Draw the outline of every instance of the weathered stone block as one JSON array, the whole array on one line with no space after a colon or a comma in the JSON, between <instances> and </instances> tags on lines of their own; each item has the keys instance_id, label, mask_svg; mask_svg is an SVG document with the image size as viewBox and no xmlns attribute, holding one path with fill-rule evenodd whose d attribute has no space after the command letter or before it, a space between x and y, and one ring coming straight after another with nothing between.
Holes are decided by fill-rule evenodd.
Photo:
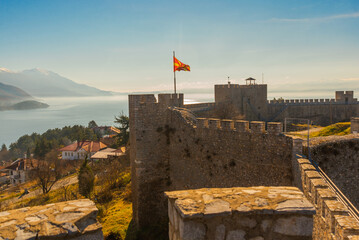
<instances>
[{"instance_id":1,"label":"weathered stone block","mask_svg":"<svg viewBox=\"0 0 359 240\"><path fill-rule=\"evenodd\" d=\"M197 222L193 221L183 221L182 219L180 220L179 233L181 240L204 240L205 238L206 232L206 228L204 224L202 223Z\"/></svg>"},{"instance_id":2,"label":"weathered stone block","mask_svg":"<svg viewBox=\"0 0 359 240\"><path fill-rule=\"evenodd\" d=\"M208 119L206 118L197 118L197 128L208 128Z\"/></svg>"},{"instance_id":3,"label":"weathered stone block","mask_svg":"<svg viewBox=\"0 0 359 240\"><path fill-rule=\"evenodd\" d=\"M268 134L280 135L278 134L282 133L282 123L278 122L268 122L267 125L267 130Z\"/></svg>"},{"instance_id":4,"label":"weathered stone block","mask_svg":"<svg viewBox=\"0 0 359 240\"><path fill-rule=\"evenodd\" d=\"M209 120L208 118L208 127L211 129L219 129L220 127L220 120L218 119L214 119L210 118Z\"/></svg>"},{"instance_id":5,"label":"weathered stone block","mask_svg":"<svg viewBox=\"0 0 359 240\"><path fill-rule=\"evenodd\" d=\"M251 131L254 133L264 133L265 131L265 123L260 121L252 121L250 124Z\"/></svg>"},{"instance_id":6,"label":"weathered stone block","mask_svg":"<svg viewBox=\"0 0 359 240\"><path fill-rule=\"evenodd\" d=\"M311 179L309 180L311 193L312 203L316 205L317 201L317 197L316 197L318 189L326 189L328 188L328 184L321 178L314 178L316 179Z\"/></svg>"},{"instance_id":7,"label":"weathered stone block","mask_svg":"<svg viewBox=\"0 0 359 240\"><path fill-rule=\"evenodd\" d=\"M246 232L242 230L233 230L235 231L230 231L228 232L226 240L245 240L244 236L246 235Z\"/></svg>"},{"instance_id":8,"label":"weathered stone block","mask_svg":"<svg viewBox=\"0 0 359 240\"><path fill-rule=\"evenodd\" d=\"M324 201L325 215L325 220L328 225L328 227L330 230L330 232L334 233L335 231L335 215L349 216L348 215L348 210L341 202L334 200L326 200Z\"/></svg>"},{"instance_id":9,"label":"weathered stone block","mask_svg":"<svg viewBox=\"0 0 359 240\"><path fill-rule=\"evenodd\" d=\"M220 123L222 130L230 131L234 129L234 121L232 120L221 120Z\"/></svg>"},{"instance_id":10,"label":"weathered stone block","mask_svg":"<svg viewBox=\"0 0 359 240\"><path fill-rule=\"evenodd\" d=\"M82 200L77 200L45 205L12 210L0 213L0 239L36 239L62 239L103 239L102 228L96 218L98 210L93 202L88 199L80 199Z\"/></svg>"},{"instance_id":11,"label":"weathered stone block","mask_svg":"<svg viewBox=\"0 0 359 240\"><path fill-rule=\"evenodd\" d=\"M359 235L359 224L353 217L349 216L334 216L335 220L335 235L336 239L345 239L350 235Z\"/></svg>"},{"instance_id":12,"label":"weathered stone block","mask_svg":"<svg viewBox=\"0 0 359 240\"><path fill-rule=\"evenodd\" d=\"M241 132L249 132L249 122L247 121L237 120L234 122L234 126L236 130L236 131Z\"/></svg>"},{"instance_id":13,"label":"weathered stone block","mask_svg":"<svg viewBox=\"0 0 359 240\"><path fill-rule=\"evenodd\" d=\"M221 224L217 226L216 229L215 236L215 240L225 240L226 229L224 225L222 224Z\"/></svg>"},{"instance_id":14,"label":"weathered stone block","mask_svg":"<svg viewBox=\"0 0 359 240\"><path fill-rule=\"evenodd\" d=\"M322 189L318 189L317 192L316 196L317 202L317 210L318 208L317 214L318 214L323 217L325 217L325 212L324 201L327 200L336 200L337 198L336 194L330 189L328 188L324 188Z\"/></svg>"},{"instance_id":15,"label":"weathered stone block","mask_svg":"<svg viewBox=\"0 0 359 240\"><path fill-rule=\"evenodd\" d=\"M283 235L290 236L310 236L312 235L313 225L313 220L311 217L297 216L291 216L293 217L285 218L279 218L274 224L274 232L279 233Z\"/></svg>"}]
</instances>

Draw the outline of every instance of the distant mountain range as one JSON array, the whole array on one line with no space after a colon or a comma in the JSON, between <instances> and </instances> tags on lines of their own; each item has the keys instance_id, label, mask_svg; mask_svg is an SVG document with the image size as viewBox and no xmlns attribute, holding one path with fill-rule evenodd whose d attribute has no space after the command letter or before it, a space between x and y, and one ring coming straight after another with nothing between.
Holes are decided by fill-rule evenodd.
<instances>
[{"instance_id":1,"label":"distant mountain range","mask_svg":"<svg viewBox=\"0 0 359 240\"><path fill-rule=\"evenodd\" d=\"M0 82L0 105L7 105L11 103L14 103L25 100L32 99L32 96L26 92L19 88L11 85L4 84Z\"/></svg>"},{"instance_id":2,"label":"distant mountain range","mask_svg":"<svg viewBox=\"0 0 359 240\"><path fill-rule=\"evenodd\" d=\"M16 86L22 89L27 92L33 96L40 97L59 97L92 96L108 96L113 94L109 91L105 91L83 84L79 84L67 78L63 77L56 73L49 71L36 68L37 69L26 70L18 72L14 72L10 70L4 68L0 68L0 82Z\"/></svg>"},{"instance_id":3,"label":"distant mountain range","mask_svg":"<svg viewBox=\"0 0 359 240\"><path fill-rule=\"evenodd\" d=\"M4 84L0 82L0 111L7 110L24 110L42 108L47 108L49 105L37 101L29 94L23 90L17 87L10 85Z\"/></svg>"}]
</instances>

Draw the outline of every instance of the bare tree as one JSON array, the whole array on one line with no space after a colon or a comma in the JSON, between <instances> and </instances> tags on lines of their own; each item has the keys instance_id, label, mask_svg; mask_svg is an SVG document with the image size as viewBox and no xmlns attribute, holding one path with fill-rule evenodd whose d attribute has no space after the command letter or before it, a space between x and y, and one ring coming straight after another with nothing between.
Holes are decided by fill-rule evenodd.
<instances>
[{"instance_id":1,"label":"bare tree","mask_svg":"<svg viewBox=\"0 0 359 240\"><path fill-rule=\"evenodd\" d=\"M58 159L58 155L57 151L53 150L52 151L46 154L43 160L39 160L37 165L34 171L34 178L36 179L44 194L48 193L57 181L61 178L64 171L64 167L61 161L61 160Z\"/></svg>"}]
</instances>

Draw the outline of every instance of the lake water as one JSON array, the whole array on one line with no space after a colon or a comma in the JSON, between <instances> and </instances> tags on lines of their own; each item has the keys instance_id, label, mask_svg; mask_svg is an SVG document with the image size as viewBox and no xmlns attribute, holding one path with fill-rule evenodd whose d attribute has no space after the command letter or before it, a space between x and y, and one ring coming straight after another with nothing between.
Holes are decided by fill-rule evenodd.
<instances>
[{"instance_id":1,"label":"lake water","mask_svg":"<svg viewBox=\"0 0 359 240\"><path fill-rule=\"evenodd\" d=\"M65 126L78 124L86 126L90 120L95 120L98 125L114 125L114 116L119 114L123 111L127 116L128 108L127 95L118 95L120 96L99 97L65 98L46 98L41 100L51 106L49 108L43 109L16 111L0 111L0 144L5 143L8 147L10 143L14 142L21 136L25 134L42 133L51 128L61 128ZM185 93L185 103L205 102L214 101L214 97L213 93L203 93L199 94ZM309 97L296 94L288 94L281 93L280 96L287 98L298 98ZM279 94L273 93L268 93L268 98L271 99ZM326 93L324 97L332 95L334 93ZM315 96L319 95L311 93Z\"/></svg>"},{"instance_id":2,"label":"lake water","mask_svg":"<svg viewBox=\"0 0 359 240\"><path fill-rule=\"evenodd\" d=\"M45 98L40 100L50 105L47 109L42 109L15 111L0 111L0 146L4 143L8 146L11 143L16 141L22 135L35 133L42 133L51 128L61 128L70 125L82 125L87 126L88 122L94 119L98 125L114 125L114 117L122 112L128 115L128 95L119 95L121 96L99 97L63 98ZM186 102L209 101L213 101L213 94L192 94L191 99L186 99Z\"/></svg>"}]
</instances>

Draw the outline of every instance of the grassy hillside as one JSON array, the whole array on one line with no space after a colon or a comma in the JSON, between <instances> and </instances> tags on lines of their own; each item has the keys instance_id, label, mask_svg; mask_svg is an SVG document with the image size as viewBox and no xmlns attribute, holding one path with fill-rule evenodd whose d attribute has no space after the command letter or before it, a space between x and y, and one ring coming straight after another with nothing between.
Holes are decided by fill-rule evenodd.
<instances>
[{"instance_id":1,"label":"grassy hillside","mask_svg":"<svg viewBox=\"0 0 359 240\"><path fill-rule=\"evenodd\" d=\"M350 122L339 122L341 123L336 123L323 128L320 131L311 133L310 136L311 137L320 137L327 136L336 135L340 136L350 134Z\"/></svg>"},{"instance_id":2,"label":"grassy hillside","mask_svg":"<svg viewBox=\"0 0 359 240\"><path fill-rule=\"evenodd\" d=\"M99 210L97 218L102 225L105 238L109 240L123 239L132 240L136 239L136 233L132 227L131 223L132 217L131 188L131 177L129 168L123 166L123 158L122 160L103 163L96 163L92 165L93 172L97 172L95 182L95 188L91 198L96 204ZM79 194L78 183L77 183L51 190L48 194L40 194L33 197L25 198L16 202L0 210L4 210L35 206L40 205L84 198ZM5 191L0 194L0 208L1 202L11 198L18 198L23 192L26 187L31 192L37 188L35 180L22 185L12 192ZM71 176L77 176L77 173Z\"/></svg>"}]
</instances>

